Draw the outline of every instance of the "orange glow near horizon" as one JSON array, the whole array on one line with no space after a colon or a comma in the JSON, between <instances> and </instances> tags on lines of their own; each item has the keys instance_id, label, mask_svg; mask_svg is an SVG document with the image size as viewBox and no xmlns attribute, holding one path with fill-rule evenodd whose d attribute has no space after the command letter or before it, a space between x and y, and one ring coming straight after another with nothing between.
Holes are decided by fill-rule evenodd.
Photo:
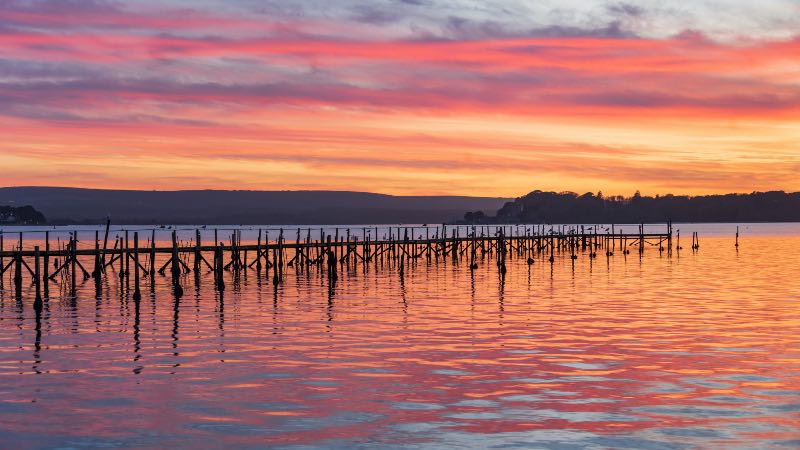
<instances>
[{"instance_id":1,"label":"orange glow near horizon","mask_svg":"<svg viewBox=\"0 0 800 450\"><path fill-rule=\"evenodd\" d=\"M360 32L350 39L336 22L267 23L248 18L194 13L182 21L163 14L84 13L85 27L69 28L55 13L0 7L0 53L0 132L5 138L0 151L1 186L40 185L125 189L311 189L368 191L395 194L445 194L516 197L534 189L621 194L700 194L773 190L800 191L800 59L800 38L717 41L693 32L663 38L623 36L493 36L470 39L407 39Z\"/></svg>"}]
</instances>

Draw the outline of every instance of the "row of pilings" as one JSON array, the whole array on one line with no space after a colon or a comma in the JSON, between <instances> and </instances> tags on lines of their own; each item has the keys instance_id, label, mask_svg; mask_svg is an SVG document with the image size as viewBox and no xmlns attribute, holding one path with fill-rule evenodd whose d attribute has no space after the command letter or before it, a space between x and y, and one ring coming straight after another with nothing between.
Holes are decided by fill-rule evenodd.
<instances>
[{"instance_id":1,"label":"row of pilings","mask_svg":"<svg viewBox=\"0 0 800 450\"><path fill-rule=\"evenodd\" d=\"M104 230L69 231L66 240L51 241L50 231L0 231L0 289L6 272L13 270L14 291L21 296L24 273L35 285L34 307L41 307L42 295L47 295L48 283L59 281L67 285L73 297L79 281L93 279L98 288L111 267L121 279L129 280L133 270L133 298L140 299L142 279L154 283L157 274L165 276L168 269L176 298L182 296L181 276L188 273L213 272L214 287L221 292L225 289L225 273L230 271L236 277L245 272L255 272L255 276L270 276L274 286L282 283L286 270L302 272L316 266L322 267L333 282L338 278L338 266L390 262L403 274L407 265L414 260L468 262L470 270L477 270L486 256L494 257L500 273L506 274L508 260L522 257L529 265L542 258L553 264L557 255L568 255L574 262L581 254L594 259L601 250L609 258L619 251L626 255L634 248L641 256L649 246L671 255L673 247L680 251L680 232L676 234L677 245L673 246L673 223L659 226L660 232L647 232L645 224L639 224L636 232L624 231L618 227L576 226L547 227L543 225L492 226L390 227L371 227L337 229L328 233L325 229L297 228L289 240L283 229L257 229L257 238L242 242L242 232L255 233L254 229L213 229L213 244L205 245L202 237L211 229L171 230L167 239L156 237L157 229L126 229L111 231L108 221ZM5 236L14 236L16 245L9 250L4 250ZM692 250L699 250L699 235L693 233ZM25 245L25 237L34 244Z\"/></svg>"}]
</instances>

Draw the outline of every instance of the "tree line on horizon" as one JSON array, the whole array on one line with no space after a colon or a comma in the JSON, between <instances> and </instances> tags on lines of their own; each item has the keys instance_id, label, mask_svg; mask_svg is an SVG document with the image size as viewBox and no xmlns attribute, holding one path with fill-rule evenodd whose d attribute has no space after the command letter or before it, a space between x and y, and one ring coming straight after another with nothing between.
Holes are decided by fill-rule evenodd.
<instances>
[{"instance_id":1,"label":"tree line on horizon","mask_svg":"<svg viewBox=\"0 0 800 450\"><path fill-rule=\"evenodd\" d=\"M656 223L671 220L677 222L785 222L800 221L800 192L788 193L783 191L755 192L748 194L733 194L694 196L672 195L643 196L637 191L632 197L614 196L603 196L602 192L579 194L572 192L548 192L536 190L505 204L492 218L479 211L464 214L464 222L473 224L490 223Z\"/></svg>"},{"instance_id":2,"label":"tree line on horizon","mask_svg":"<svg viewBox=\"0 0 800 450\"><path fill-rule=\"evenodd\" d=\"M0 206L0 225L39 225L46 224L46 219L44 215L30 205L18 207L8 206Z\"/></svg>"}]
</instances>

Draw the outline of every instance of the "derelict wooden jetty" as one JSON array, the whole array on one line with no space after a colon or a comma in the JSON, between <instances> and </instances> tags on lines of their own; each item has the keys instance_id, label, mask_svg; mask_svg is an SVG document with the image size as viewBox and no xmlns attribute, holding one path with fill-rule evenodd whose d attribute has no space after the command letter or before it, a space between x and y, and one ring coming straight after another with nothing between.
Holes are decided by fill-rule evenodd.
<instances>
[{"instance_id":1,"label":"derelict wooden jetty","mask_svg":"<svg viewBox=\"0 0 800 450\"><path fill-rule=\"evenodd\" d=\"M247 228L248 234L257 231L257 238L242 242L242 229L214 229L211 243L204 243L200 228L172 230L168 241L156 239L156 229L114 230L112 240L109 222L104 230L70 231L68 240L52 242L49 231L0 231L0 284L11 270L14 289L18 296L23 292L23 279L35 284L34 308L42 307L42 289L47 297L48 282L60 281L66 284L74 295L77 283L93 278L98 287L103 277L117 276L133 282L133 299L140 299L140 281L147 278L153 284L156 277L170 275L176 296L182 295L181 275L213 272L214 287L221 292L225 289L226 271L238 277L243 271L270 278L275 285L280 284L288 270L305 271L313 266L324 267L333 282L338 278L338 267L359 264L388 265L402 275L406 266L417 260L467 262L470 270L480 270L482 266L496 265L499 274L506 274L506 261L520 257L530 265L537 261L553 264L559 258L596 258L599 253L610 258L617 252L627 255L633 249L641 256L647 247L671 254L673 248L681 250L679 231L674 247L672 222L656 226L659 232L648 231L643 223L636 232L623 232L613 225L604 227L580 225L547 226L543 225L465 225L369 227L353 228L315 228L277 229ZM699 237L693 233L692 250L699 249ZM212 231L203 227L206 234Z\"/></svg>"}]
</instances>

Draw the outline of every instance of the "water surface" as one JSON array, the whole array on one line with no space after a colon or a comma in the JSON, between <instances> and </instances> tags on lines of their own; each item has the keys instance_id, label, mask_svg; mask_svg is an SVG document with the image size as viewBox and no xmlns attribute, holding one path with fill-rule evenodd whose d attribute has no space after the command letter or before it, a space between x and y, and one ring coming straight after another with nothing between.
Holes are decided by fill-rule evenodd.
<instances>
[{"instance_id":1,"label":"water surface","mask_svg":"<svg viewBox=\"0 0 800 450\"><path fill-rule=\"evenodd\" d=\"M0 448L347 448L653 448L797 448L800 444L800 233L779 225L776 232L744 233L737 251L728 224L722 233L704 233L699 253L686 249L671 256L649 248L642 259L635 253L598 259L558 257L552 266L541 257L530 268L521 257L511 259L505 278L488 259L472 274L466 262L419 260L401 275L391 263L342 267L335 287L316 267L302 274L290 269L279 287L250 271L235 280L230 273L223 296L214 290L211 274L187 275L182 281L186 294L176 301L167 278L158 276L152 289L146 280L141 302L132 301L130 281L122 281L111 271L98 292L90 279L71 298L60 283L50 283L48 300L39 318L32 307L33 288L26 283L23 295L17 299L7 273L0 296ZM692 225L677 226L687 238Z\"/></svg>"}]
</instances>

